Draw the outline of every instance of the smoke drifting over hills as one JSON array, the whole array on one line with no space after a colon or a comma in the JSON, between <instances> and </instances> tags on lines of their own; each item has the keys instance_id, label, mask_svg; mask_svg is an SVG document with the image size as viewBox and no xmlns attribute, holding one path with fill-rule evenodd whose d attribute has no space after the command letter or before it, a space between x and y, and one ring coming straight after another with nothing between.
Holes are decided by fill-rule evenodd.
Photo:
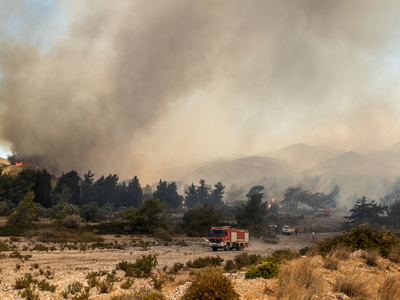
<instances>
[{"instance_id":1,"label":"smoke drifting over hills","mask_svg":"<svg viewBox=\"0 0 400 300\"><path fill-rule=\"evenodd\" d=\"M13 151L18 158L34 158L35 163L54 172L76 170L82 174L90 168L97 174L118 173L122 179L137 175L145 182L159 179L165 168L202 159L238 153L247 154L261 153L299 142L314 144L326 143L340 149L364 152L376 148L386 147L400 141L399 94L398 73L400 61L397 55L400 46L397 39L400 29L398 16L400 5L397 1L254 1L250 2L238 1L60 1L46 14L35 11L23 1L0 0L0 102L1 106L0 137L4 142L11 143ZM53 12L60 16L64 21L55 20Z\"/></svg>"}]
</instances>

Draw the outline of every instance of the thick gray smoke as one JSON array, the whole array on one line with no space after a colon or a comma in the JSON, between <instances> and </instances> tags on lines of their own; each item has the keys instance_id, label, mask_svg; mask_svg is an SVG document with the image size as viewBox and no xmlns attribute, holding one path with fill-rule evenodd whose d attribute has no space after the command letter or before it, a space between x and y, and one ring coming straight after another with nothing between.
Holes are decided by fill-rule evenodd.
<instances>
[{"instance_id":1,"label":"thick gray smoke","mask_svg":"<svg viewBox=\"0 0 400 300\"><path fill-rule=\"evenodd\" d=\"M341 149L361 151L387 146L400 140L400 127L397 80L400 62L397 58L400 4L396 1L246 1L65 1L56 2L58 17L65 18L63 27L51 14L38 20L31 16L31 8L23 1L4 1L0 2L0 62L1 140L11 143L16 158L33 159L35 163L54 172L76 170L82 174L90 168L97 174L118 173L122 179L136 175L145 181L159 179L164 168L202 158L239 153L244 154L261 153L298 142L313 144L326 143ZM17 19L23 19L17 35L14 28Z\"/></svg>"}]
</instances>

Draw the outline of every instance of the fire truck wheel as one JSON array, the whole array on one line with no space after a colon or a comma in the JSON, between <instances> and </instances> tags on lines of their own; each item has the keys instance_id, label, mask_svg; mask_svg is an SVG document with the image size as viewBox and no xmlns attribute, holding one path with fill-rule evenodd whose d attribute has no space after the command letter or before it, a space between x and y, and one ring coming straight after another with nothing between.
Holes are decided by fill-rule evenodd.
<instances>
[{"instance_id":1,"label":"fire truck wheel","mask_svg":"<svg viewBox=\"0 0 400 300\"><path fill-rule=\"evenodd\" d=\"M213 247L212 249L213 251L217 251L219 249L217 247Z\"/></svg>"},{"instance_id":2,"label":"fire truck wheel","mask_svg":"<svg viewBox=\"0 0 400 300\"><path fill-rule=\"evenodd\" d=\"M240 246L240 250L243 251L244 249L244 244L241 244Z\"/></svg>"},{"instance_id":3,"label":"fire truck wheel","mask_svg":"<svg viewBox=\"0 0 400 300\"><path fill-rule=\"evenodd\" d=\"M230 245L228 244L226 244L225 248L224 246L224 251L229 251L230 249Z\"/></svg>"}]
</instances>

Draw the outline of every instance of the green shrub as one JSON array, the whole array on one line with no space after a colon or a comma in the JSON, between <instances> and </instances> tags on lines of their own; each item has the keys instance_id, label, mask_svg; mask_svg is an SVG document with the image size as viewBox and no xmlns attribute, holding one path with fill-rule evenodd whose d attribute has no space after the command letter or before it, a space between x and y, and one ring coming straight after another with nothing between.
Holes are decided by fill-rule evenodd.
<instances>
[{"instance_id":1,"label":"green shrub","mask_svg":"<svg viewBox=\"0 0 400 300\"><path fill-rule=\"evenodd\" d=\"M94 271L89 273L86 276L87 282L88 280L88 285L92 287L93 287L97 286L99 282L99 278L100 274L97 272Z\"/></svg>"},{"instance_id":2,"label":"green shrub","mask_svg":"<svg viewBox=\"0 0 400 300\"><path fill-rule=\"evenodd\" d=\"M212 257L198 258L193 261L188 261L185 265L189 268L202 268L210 266L220 266L224 260L220 257L217 254L217 257Z\"/></svg>"},{"instance_id":3,"label":"green shrub","mask_svg":"<svg viewBox=\"0 0 400 300\"><path fill-rule=\"evenodd\" d=\"M31 284L32 280L32 277L30 276L26 276L22 278L19 278L15 279L15 283L14 288L17 289L22 289L27 287ZM25 275L27 275L26 273Z\"/></svg>"},{"instance_id":4,"label":"green shrub","mask_svg":"<svg viewBox=\"0 0 400 300\"><path fill-rule=\"evenodd\" d=\"M387 257L390 253L395 245L399 245L400 243L395 235L388 231L382 231L372 230L371 226L366 225L368 224L364 224L356 227L350 231L346 232L343 234L335 237L325 242L321 240L318 244L318 250L320 254L327 254L335 248L340 247L346 247L351 251L355 251L359 249L366 250L377 250L383 257Z\"/></svg>"},{"instance_id":5,"label":"green shrub","mask_svg":"<svg viewBox=\"0 0 400 300\"><path fill-rule=\"evenodd\" d=\"M33 248L31 249L39 251L44 251L48 252L49 249L50 248L42 244L37 243L39 244L35 244Z\"/></svg>"},{"instance_id":6,"label":"green shrub","mask_svg":"<svg viewBox=\"0 0 400 300\"><path fill-rule=\"evenodd\" d=\"M178 262L176 263L175 263L173 267L171 269L170 273L176 273L184 267L184 264L179 262Z\"/></svg>"},{"instance_id":7,"label":"green shrub","mask_svg":"<svg viewBox=\"0 0 400 300\"><path fill-rule=\"evenodd\" d=\"M109 293L111 290L115 282L119 281L120 279L116 276L116 272L115 270L111 273L107 274L106 278L102 281L97 284L98 287L101 293Z\"/></svg>"},{"instance_id":8,"label":"green shrub","mask_svg":"<svg viewBox=\"0 0 400 300\"><path fill-rule=\"evenodd\" d=\"M258 263L262 261L262 257L259 255L254 254L250 255L247 254L249 253L244 252L243 253L236 255L234 259L235 260L236 268L240 270L243 267L248 267Z\"/></svg>"},{"instance_id":9,"label":"green shrub","mask_svg":"<svg viewBox=\"0 0 400 300\"><path fill-rule=\"evenodd\" d=\"M36 286L31 287L29 284L20 295L28 300L39 300L39 296L38 295L34 293L35 287Z\"/></svg>"},{"instance_id":10,"label":"green shrub","mask_svg":"<svg viewBox=\"0 0 400 300\"><path fill-rule=\"evenodd\" d=\"M50 283L46 282L46 280L44 279L40 281L39 280L38 285L39 289L43 291L48 291L55 292L55 291L57 287L56 285L51 285Z\"/></svg>"},{"instance_id":11,"label":"green shrub","mask_svg":"<svg viewBox=\"0 0 400 300\"><path fill-rule=\"evenodd\" d=\"M48 269L44 272L44 276L48 279L52 279L54 277L54 273L49 269Z\"/></svg>"},{"instance_id":12,"label":"green shrub","mask_svg":"<svg viewBox=\"0 0 400 300\"><path fill-rule=\"evenodd\" d=\"M9 255L10 258L16 258L21 259L24 257L17 251L15 251L10 254Z\"/></svg>"},{"instance_id":13,"label":"green shrub","mask_svg":"<svg viewBox=\"0 0 400 300\"><path fill-rule=\"evenodd\" d=\"M128 278L119 286L123 289L129 289L133 283L135 281L133 280L134 279Z\"/></svg>"},{"instance_id":14,"label":"green shrub","mask_svg":"<svg viewBox=\"0 0 400 300\"><path fill-rule=\"evenodd\" d=\"M0 251L9 251L9 247L7 243L0 241Z\"/></svg>"},{"instance_id":15,"label":"green shrub","mask_svg":"<svg viewBox=\"0 0 400 300\"><path fill-rule=\"evenodd\" d=\"M125 271L125 276L128 277L149 277L151 273L151 271L159 264L155 255L150 254L148 255L142 255L142 259L137 259L135 263L130 263L126 261L123 261L119 263L116 267L121 270Z\"/></svg>"},{"instance_id":16,"label":"green shrub","mask_svg":"<svg viewBox=\"0 0 400 300\"><path fill-rule=\"evenodd\" d=\"M228 272L235 269L235 262L234 264L233 260L228 260L225 265L224 268L225 271Z\"/></svg>"},{"instance_id":17,"label":"green shrub","mask_svg":"<svg viewBox=\"0 0 400 300\"><path fill-rule=\"evenodd\" d=\"M203 299L217 300L239 299L239 296L236 292L231 282L228 278L224 276L222 270L214 268L209 268L196 273L192 282L182 299L186 300Z\"/></svg>"},{"instance_id":18,"label":"green shrub","mask_svg":"<svg viewBox=\"0 0 400 300\"><path fill-rule=\"evenodd\" d=\"M275 264L272 262L267 261L269 262L265 262L258 266L255 266L251 268L246 271L245 278L248 279L260 278L260 277L268 279L272 278L277 276L279 272L279 267Z\"/></svg>"}]
</instances>

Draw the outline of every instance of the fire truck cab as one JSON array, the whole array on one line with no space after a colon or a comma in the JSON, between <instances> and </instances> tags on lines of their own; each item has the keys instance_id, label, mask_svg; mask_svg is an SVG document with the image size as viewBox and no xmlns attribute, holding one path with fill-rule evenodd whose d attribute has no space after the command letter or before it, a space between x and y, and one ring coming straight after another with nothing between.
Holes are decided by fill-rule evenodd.
<instances>
[{"instance_id":1,"label":"fire truck cab","mask_svg":"<svg viewBox=\"0 0 400 300\"><path fill-rule=\"evenodd\" d=\"M222 227L211 227L209 234L209 245L213 251L217 251L220 247L226 251L234 249L238 251L242 250L249 245L249 230L234 229L230 226L224 226Z\"/></svg>"}]
</instances>

